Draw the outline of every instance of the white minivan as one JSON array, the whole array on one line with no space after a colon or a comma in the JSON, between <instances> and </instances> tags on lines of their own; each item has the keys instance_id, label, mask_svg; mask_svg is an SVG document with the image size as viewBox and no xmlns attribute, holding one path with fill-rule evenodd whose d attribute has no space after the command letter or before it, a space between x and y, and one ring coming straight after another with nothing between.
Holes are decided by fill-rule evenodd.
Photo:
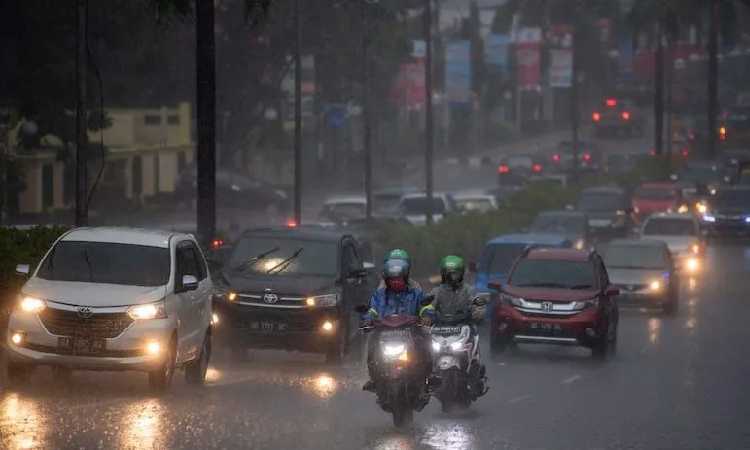
<instances>
[{"instance_id":1,"label":"white minivan","mask_svg":"<svg viewBox=\"0 0 750 450\"><path fill-rule=\"evenodd\" d=\"M29 265L19 265L16 272L30 277L23 286L17 304L10 317L7 336L8 374L11 381L20 382L27 381L34 366L48 365L63 373L73 369L96 370L131 370L148 372L150 387L160 392L169 387L176 368L184 367L187 383L203 384L211 352L212 284L204 257L194 237L186 234L128 228L93 227L72 229L57 240L31 275Z\"/></svg>"}]
</instances>

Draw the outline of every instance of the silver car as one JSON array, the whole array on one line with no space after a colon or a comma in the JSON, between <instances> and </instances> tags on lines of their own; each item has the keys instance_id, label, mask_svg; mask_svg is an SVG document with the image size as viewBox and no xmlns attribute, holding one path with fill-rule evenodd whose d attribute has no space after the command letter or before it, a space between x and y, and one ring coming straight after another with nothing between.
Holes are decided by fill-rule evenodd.
<instances>
[{"instance_id":1,"label":"silver car","mask_svg":"<svg viewBox=\"0 0 750 450\"><path fill-rule=\"evenodd\" d=\"M643 223L640 234L643 238L662 241L666 243L671 253L676 266L680 270L689 274L695 274L701 270L701 261L705 248L699 222L694 216L688 214L668 213L659 213L649 216Z\"/></svg>"}]
</instances>

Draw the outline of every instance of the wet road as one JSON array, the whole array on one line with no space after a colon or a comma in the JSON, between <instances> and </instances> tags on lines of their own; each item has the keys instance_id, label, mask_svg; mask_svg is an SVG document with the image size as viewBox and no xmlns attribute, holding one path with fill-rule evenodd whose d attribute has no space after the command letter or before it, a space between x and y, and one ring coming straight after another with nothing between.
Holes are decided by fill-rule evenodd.
<instances>
[{"instance_id":1,"label":"wet road","mask_svg":"<svg viewBox=\"0 0 750 450\"><path fill-rule=\"evenodd\" d=\"M317 356L278 352L251 352L246 362L238 365L216 364L209 373L210 381L206 388L192 389L179 376L171 392L159 398L148 393L145 374L76 372L70 381L55 380L47 369L38 371L29 387L0 389L0 448L170 448L451 449L750 449L750 430L745 423L750 414L750 358L745 347L750 339L747 308L750 266L750 246L711 247L707 265L722 270L710 270L697 280L693 289L685 282L679 314L674 318L637 310L622 313L618 353L607 362L595 362L584 349L524 346L518 352L488 364L492 390L466 413L446 417L435 400L415 418L414 428L403 432L393 430L390 418L375 405L373 396L360 390L365 374L356 362L331 370Z\"/></svg>"}]
</instances>

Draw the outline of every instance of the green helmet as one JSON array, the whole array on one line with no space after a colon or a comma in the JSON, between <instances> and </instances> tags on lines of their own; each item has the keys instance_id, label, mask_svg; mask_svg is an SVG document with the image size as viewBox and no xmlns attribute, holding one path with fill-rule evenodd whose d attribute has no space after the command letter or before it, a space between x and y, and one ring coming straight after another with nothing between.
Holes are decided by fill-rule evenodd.
<instances>
[{"instance_id":1,"label":"green helmet","mask_svg":"<svg viewBox=\"0 0 750 450\"><path fill-rule=\"evenodd\" d=\"M451 285L456 287L463 283L465 271L465 264L463 258L454 255L450 255L443 258L440 263L442 283Z\"/></svg>"},{"instance_id":2,"label":"green helmet","mask_svg":"<svg viewBox=\"0 0 750 450\"><path fill-rule=\"evenodd\" d=\"M393 260L400 260L404 261L409 264L411 264L410 256L405 250L401 249L393 249L385 255L384 261Z\"/></svg>"}]
</instances>

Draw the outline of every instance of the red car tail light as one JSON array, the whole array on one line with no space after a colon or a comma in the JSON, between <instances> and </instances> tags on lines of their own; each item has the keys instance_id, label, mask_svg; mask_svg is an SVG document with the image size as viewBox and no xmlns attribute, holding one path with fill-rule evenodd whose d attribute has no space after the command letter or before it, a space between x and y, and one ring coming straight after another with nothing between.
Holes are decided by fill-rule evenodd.
<instances>
[{"instance_id":1,"label":"red car tail light","mask_svg":"<svg viewBox=\"0 0 750 450\"><path fill-rule=\"evenodd\" d=\"M542 165L537 163L532 165L532 171L535 173L540 173L542 170Z\"/></svg>"},{"instance_id":2,"label":"red car tail light","mask_svg":"<svg viewBox=\"0 0 750 450\"><path fill-rule=\"evenodd\" d=\"M611 107L616 107L617 105L617 100L613 98L607 98L605 104L606 102L606 106Z\"/></svg>"},{"instance_id":3,"label":"red car tail light","mask_svg":"<svg viewBox=\"0 0 750 450\"><path fill-rule=\"evenodd\" d=\"M561 159L559 154L553 154L552 159L552 160L556 162L560 162L560 158Z\"/></svg>"},{"instance_id":4,"label":"red car tail light","mask_svg":"<svg viewBox=\"0 0 750 450\"><path fill-rule=\"evenodd\" d=\"M630 120L630 113L627 111L623 111L621 115L622 119L626 121Z\"/></svg>"},{"instance_id":5,"label":"red car tail light","mask_svg":"<svg viewBox=\"0 0 750 450\"><path fill-rule=\"evenodd\" d=\"M689 156L689 150L687 148L683 148L681 151L681 155L686 158Z\"/></svg>"},{"instance_id":6,"label":"red car tail light","mask_svg":"<svg viewBox=\"0 0 750 450\"><path fill-rule=\"evenodd\" d=\"M596 112L595 111L592 115L592 119L594 122L598 122L601 120L601 116L600 113Z\"/></svg>"},{"instance_id":7,"label":"red car tail light","mask_svg":"<svg viewBox=\"0 0 750 450\"><path fill-rule=\"evenodd\" d=\"M589 161L591 160L591 154L587 153L584 153L582 157L583 157L583 160L588 162Z\"/></svg>"},{"instance_id":8,"label":"red car tail light","mask_svg":"<svg viewBox=\"0 0 750 450\"><path fill-rule=\"evenodd\" d=\"M498 173L501 174L506 174L510 172L510 169L508 165L502 164L498 167Z\"/></svg>"}]
</instances>

